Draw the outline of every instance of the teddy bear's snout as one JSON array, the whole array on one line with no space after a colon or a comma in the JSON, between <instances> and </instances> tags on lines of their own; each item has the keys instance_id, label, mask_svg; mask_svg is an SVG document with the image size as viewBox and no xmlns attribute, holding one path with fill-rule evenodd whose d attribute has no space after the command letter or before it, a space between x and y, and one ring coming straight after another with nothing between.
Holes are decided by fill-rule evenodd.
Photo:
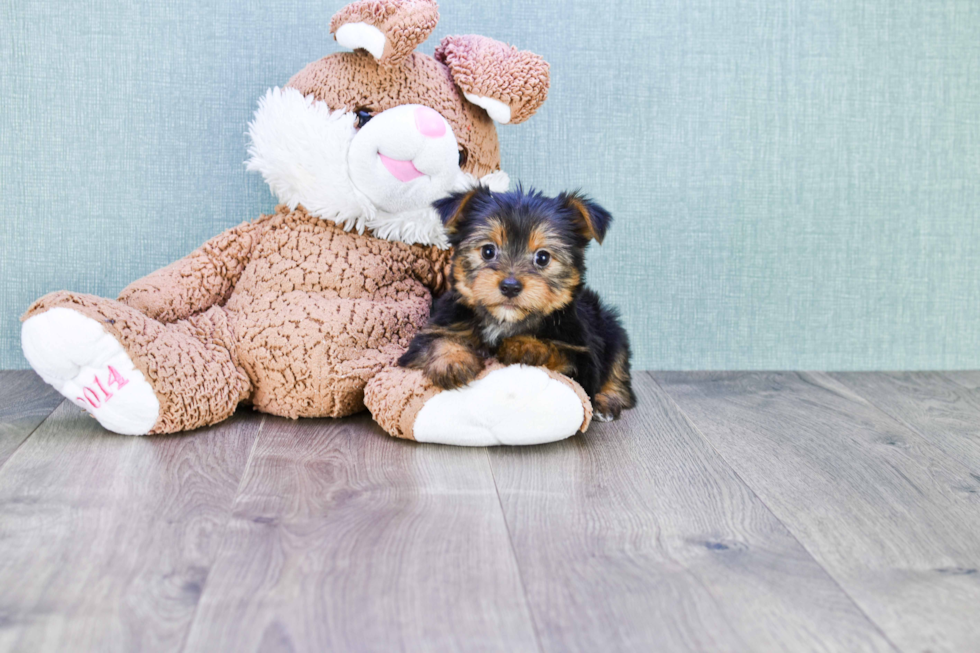
<instances>
[{"instance_id":1,"label":"teddy bear's snout","mask_svg":"<svg viewBox=\"0 0 980 653\"><path fill-rule=\"evenodd\" d=\"M458 144L452 127L442 115L431 107L420 105L401 105L386 110L374 116L359 129L351 142L348 158L352 180L355 186L381 210L391 213L424 208L449 192L458 185L460 176Z\"/></svg>"},{"instance_id":2,"label":"teddy bear's snout","mask_svg":"<svg viewBox=\"0 0 980 653\"><path fill-rule=\"evenodd\" d=\"M418 129L422 135L431 138L440 138L444 136L446 131L445 121L439 113L429 107L421 106L417 106L415 110L415 122Z\"/></svg>"}]
</instances>

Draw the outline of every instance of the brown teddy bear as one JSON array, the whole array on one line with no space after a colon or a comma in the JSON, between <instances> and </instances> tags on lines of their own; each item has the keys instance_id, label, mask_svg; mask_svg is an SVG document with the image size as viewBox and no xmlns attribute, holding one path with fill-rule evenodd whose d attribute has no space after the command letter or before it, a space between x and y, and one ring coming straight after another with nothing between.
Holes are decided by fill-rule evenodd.
<instances>
[{"instance_id":1,"label":"brown teddy bear","mask_svg":"<svg viewBox=\"0 0 980 653\"><path fill-rule=\"evenodd\" d=\"M68 292L53 292L34 303L23 317L22 340L25 356L41 377L115 433L134 435L170 433L211 425L228 418L243 401L264 412L292 418L346 416L368 408L382 427L396 437L463 445L528 444L559 440L587 427L592 409L582 389L570 379L543 369L489 363L477 381L460 390L440 392L418 372L397 368L396 361L427 317L433 294L444 290L449 253L445 233L430 203L450 193L482 183L493 189L506 189L494 123L518 123L530 118L545 100L549 83L548 66L541 58L479 35L444 38L433 58L414 51L439 21L434 0L362 0L346 6L333 19L330 29L339 43L355 51L325 57L301 70L283 89L271 89L261 101L250 128L249 169L260 172L282 203L274 213L232 228L180 260L128 286L116 301Z\"/></svg>"}]
</instances>

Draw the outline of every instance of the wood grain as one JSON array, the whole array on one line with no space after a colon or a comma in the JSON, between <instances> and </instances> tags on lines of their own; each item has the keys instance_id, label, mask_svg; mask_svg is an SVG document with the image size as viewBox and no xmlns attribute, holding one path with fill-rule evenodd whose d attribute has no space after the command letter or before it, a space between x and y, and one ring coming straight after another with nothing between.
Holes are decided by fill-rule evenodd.
<instances>
[{"instance_id":1,"label":"wood grain","mask_svg":"<svg viewBox=\"0 0 980 653\"><path fill-rule=\"evenodd\" d=\"M899 648L908 651L976 651L980 640L980 572L980 479L972 478L969 469L909 429L892 420L842 384L823 374L767 373L657 373L656 379L721 455Z\"/></svg>"},{"instance_id":2,"label":"wood grain","mask_svg":"<svg viewBox=\"0 0 980 653\"><path fill-rule=\"evenodd\" d=\"M73 404L64 402L0 471L0 651L177 651L186 637L241 475L260 424L260 417L237 417L217 427L180 436L137 438L109 434Z\"/></svg>"},{"instance_id":3,"label":"wood grain","mask_svg":"<svg viewBox=\"0 0 980 653\"><path fill-rule=\"evenodd\" d=\"M614 424L595 425L586 436L536 448L461 449L401 442L384 436L368 417L297 422L245 413L218 427L175 437L133 438L111 435L28 373L0 373L0 651L113 651L534 650L888 651L963 651L980 650L980 472L980 373L905 374L681 373L636 376L641 405Z\"/></svg>"},{"instance_id":4,"label":"wood grain","mask_svg":"<svg viewBox=\"0 0 980 653\"><path fill-rule=\"evenodd\" d=\"M538 648L484 450L424 445L388 438L366 415L342 420L307 420L296 422L269 417L250 462L213 572L209 577L186 651L324 651L467 650L534 651Z\"/></svg>"},{"instance_id":5,"label":"wood grain","mask_svg":"<svg viewBox=\"0 0 980 653\"><path fill-rule=\"evenodd\" d=\"M963 384L955 382L942 373L837 373L829 375L851 389L897 421L918 433L924 439L968 468L975 481L980 481L980 387L972 386L966 373L954 373Z\"/></svg>"},{"instance_id":6,"label":"wood grain","mask_svg":"<svg viewBox=\"0 0 980 653\"><path fill-rule=\"evenodd\" d=\"M62 403L63 399L53 388L45 383L33 371L0 371L0 469L29 435Z\"/></svg>"},{"instance_id":7,"label":"wood grain","mask_svg":"<svg viewBox=\"0 0 980 653\"><path fill-rule=\"evenodd\" d=\"M942 373L942 376L973 392L980 391L980 371L947 371Z\"/></svg>"},{"instance_id":8,"label":"wood grain","mask_svg":"<svg viewBox=\"0 0 980 653\"><path fill-rule=\"evenodd\" d=\"M877 651L894 650L879 631L721 459L648 376L636 378L639 406L618 422L593 426L586 436L546 447L490 450L493 470L543 649L551 651Z\"/></svg>"}]
</instances>

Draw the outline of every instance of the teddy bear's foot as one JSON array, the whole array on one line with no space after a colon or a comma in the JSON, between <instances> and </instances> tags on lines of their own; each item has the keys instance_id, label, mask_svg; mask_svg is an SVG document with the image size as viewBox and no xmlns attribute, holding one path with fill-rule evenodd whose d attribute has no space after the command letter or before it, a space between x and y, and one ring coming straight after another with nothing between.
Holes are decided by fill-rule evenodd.
<instances>
[{"instance_id":1,"label":"teddy bear's foot","mask_svg":"<svg viewBox=\"0 0 980 653\"><path fill-rule=\"evenodd\" d=\"M592 408L587 396L579 385L566 377L543 368L517 365L505 367L492 360L474 382L458 390L442 391L430 383L420 371L397 368L385 369L371 380L366 388L365 403L379 424L393 436L425 442L466 446L531 445L561 440L587 428L592 415Z\"/></svg>"},{"instance_id":2,"label":"teddy bear's foot","mask_svg":"<svg viewBox=\"0 0 980 653\"><path fill-rule=\"evenodd\" d=\"M106 430L125 435L147 435L158 420L160 404L155 392L118 341L104 330L97 321L71 309L57 307L27 319L22 325L22 344L25 357L41 378L74 403L93 415Z\"/></svg>"},{"instance_id":3,"label":"teddy bear's foot","mask_svg":"<svg viewBox=\"0 0 980 653\"><path fill-rule=\"evenodd\" d=\"M585 421L585 409L582 401L572 388L540 368L516 365L498 369L462 388L437 394L427 401L417 415L414 426L414 436L417 441L469 446L532 445L562 440L578 432Z\"/></svg>"}]
</instances>

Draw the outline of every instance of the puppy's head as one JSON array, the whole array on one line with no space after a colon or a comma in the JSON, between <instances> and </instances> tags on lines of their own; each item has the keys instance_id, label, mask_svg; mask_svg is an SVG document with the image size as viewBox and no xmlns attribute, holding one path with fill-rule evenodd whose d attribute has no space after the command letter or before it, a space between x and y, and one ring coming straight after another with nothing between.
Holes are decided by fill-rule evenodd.
<instances>
[{"instance_id":1,"label":"puppy's head","mask_svg":"<svg viewBox=\"0 0 980 653\"><path fill-rule=\"evenodd\" d=\"M601 243L612 218L605 209L578 193L547 197L539 192L520 189L506 193L493 193L482 186L467 192L454 194L435 203L455 251L453 262L453 278L456 289L469 307L482 309L500 322L518 322L534 316L545 316L568 305L581 285L585 270L584 250L592 238Z\"/></svg>"}]
</instances>

